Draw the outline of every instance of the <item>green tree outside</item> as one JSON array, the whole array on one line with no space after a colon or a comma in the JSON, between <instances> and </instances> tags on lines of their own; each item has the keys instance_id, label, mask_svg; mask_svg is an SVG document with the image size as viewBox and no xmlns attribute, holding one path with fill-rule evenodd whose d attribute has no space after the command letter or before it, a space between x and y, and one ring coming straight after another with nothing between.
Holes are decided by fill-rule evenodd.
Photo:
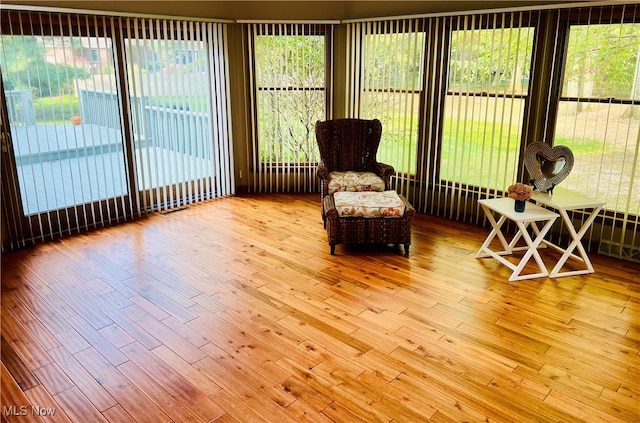
<instances>
[{"instance_id":1,"label":"green tree outside","mask_svg":"<svg viewBox=\"0 0 640 423\"><path fill-rule=\"evenodd\" d=\"M316 163L319 159L314 129L316 121L325 119L326 100L325 79L325 36L301 35L276 35L274 36L256 36L255 41L255 50L256 82L258 93L258 135L260 142L260 162L265 163Z\"/></svg>"},{"instance_id":2,"label":"green tree outside","mask_svg":"<svg viewBox=\"0 0 640 423\"><path fill-rule=\"evenodd\" d=\"M598 25L575 25L570 28L570 35L567 52L567 62L565 68L565 77L563 83L563 96L604 98L631 99L635 88L636 98L640 97L640 89L637 85L636 75L640 51L640 24L600 24Z\"/></svg>"},{"instance_id":3,"label":"green tree outside","mask_svg":"<svg viewBox=\"0 0 640 423\"><path fill-rule=\"evenodd\" d=\"M3 53L0 57L0 64L3 69L4 82L6 90L28 90L37 98L60 96L73 93L73 79L82 78L90 75L84 68L60 64L48 63L45 58L45 50L44 41L53 43L63 39L59 37L43 37L2 35L0 39L1 48ZM78 43L66 37L70 49Z\"/></svg>"}]
</instances>

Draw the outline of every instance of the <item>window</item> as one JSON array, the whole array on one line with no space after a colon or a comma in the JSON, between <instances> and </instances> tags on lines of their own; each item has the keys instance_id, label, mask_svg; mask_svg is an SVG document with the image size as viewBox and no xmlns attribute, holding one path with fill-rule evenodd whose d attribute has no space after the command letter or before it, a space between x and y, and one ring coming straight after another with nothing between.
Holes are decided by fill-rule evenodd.
<instances>
[{"instance_id":1,"label":"window","mask_svg":"<svg viewBox=\"0 0 640 423\"><path fill-rule=\"evenodd\" d=\"M418 133L419 116L423 87L423 69L425 45L425 35L420 21L407 21L383 26L376 25L370 29L372 33L364 34L362 48L363 84L361 88L360 117L366 119L379 119L382 123L383 131L377 157L378 161L393 165L397 173L411 175L415 175L417 171ZM390 27L398 32L390 32Z\"/></svg>"},{"instance_id":2,"label":"window","mask_svg":"<svg viewBox=\"0 0 640 423\"><path fill-rule=\"evenodd\" d=\"M606 201L606 208L613 211L640 215L640 164L638 160L638 136L640 128L640 23L610 23L597 20L588 24L570 25L562 84L562 92L558 109L554 140L554 145L566 145L573 151L575 163L570 175L563 183L568 187Z\"/></svg>"},{"instance_id":3,"label":"window","mask_svg":"<svg viewBox=\"0 0 640 423\"><path fill-rule=\"evenodd\" d=\"M316 120L325 120L327 99L325 86L326 80L326 38L321 28L305 26L277 26L260 26L254 37L255 76L257 109L258 153L260 163L316 163L318 158L314 129Z\"/></svg>"},{"instance_id":4,"label":"window","mask_svg":"<svg viewBox=\"0 0 640 423\"><path fill-rule=\"evenodd\" d=\"M330 100L331 90L332 26L328 24L251 24L247 26L249 54L250 123L251 151L250 163L252 174L251 188L261 192L277 192L293 190L299 192L311 192L317 190L318 182L315 172L319 157L315 134L315 122L331 118Z\"/></svg>"},{"instance_id":5,"label":"window","mask_svg":"<svg viewBox=\"0 0 640 423\"><path fill-rule=\"evenodd\" d=\"M91 49L89 52L89 59L92 64L95 63L99 63L100 59L99 52L97 49Z\"/></svg>"},{"instance_id":6,"label":"window","mask_svg":"<svg viewBox=\"0 0 640 423\"><path fill-rule=\"evenodd\" d=\"M528 94L528 76L530 71L533 45L534 28L523 24L521 16L511 16L509 20L518 24L512 27L504 26L505 15L499 19L484 17L459 18L451 23L456 29L451 32L448 72L448 85L443 126L440 173L441 180L460 185L502 190L517 180L517 171L521 142L525 104ZM496 25L500 27L491 29L476 29Z\"/></svg>"}]
</instances>

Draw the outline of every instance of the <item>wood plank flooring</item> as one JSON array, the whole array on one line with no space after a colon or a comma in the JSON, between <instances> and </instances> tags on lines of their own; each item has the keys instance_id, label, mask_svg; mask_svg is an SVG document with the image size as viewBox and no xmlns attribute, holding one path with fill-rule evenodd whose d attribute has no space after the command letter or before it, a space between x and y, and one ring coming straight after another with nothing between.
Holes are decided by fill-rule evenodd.
<instances>
[{"instance_id":1,"label":"wood plank flooring","mask_svg":"<svg viewBox=\"0 0 640 423\"><path fill-rule=\"evenodd\" d=\"M639 422L640 414L640 266L592 254L596 274L508 283L511 271L494 260L473 258L490 230L420 214L414 219L410 258L403 257L401 247L338 247L331 257L321 220L317 194L240 196L215 200L167 215L155 214L145 219L2 255L1 352L1 422L423 422ZM552 261L554 252L546 248L542 257Z\"/></svg>"}]
</instances>

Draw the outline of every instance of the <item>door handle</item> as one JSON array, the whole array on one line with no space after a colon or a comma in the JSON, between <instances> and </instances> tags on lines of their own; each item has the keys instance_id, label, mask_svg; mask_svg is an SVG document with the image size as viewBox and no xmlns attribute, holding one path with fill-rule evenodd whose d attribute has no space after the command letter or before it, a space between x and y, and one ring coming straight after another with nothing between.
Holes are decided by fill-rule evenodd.
<instances>
[{"instance_id":1,"label":"door handle","mask_svg":"<svg viewBox=\"0 0 640 423\"><path fill-rule=\"evenodd\" d=\"M4 133L6 132L2 131L0 132L1 148L3 153L7 153L10 141L10 135Z\"/></svg>"}]
</instances>

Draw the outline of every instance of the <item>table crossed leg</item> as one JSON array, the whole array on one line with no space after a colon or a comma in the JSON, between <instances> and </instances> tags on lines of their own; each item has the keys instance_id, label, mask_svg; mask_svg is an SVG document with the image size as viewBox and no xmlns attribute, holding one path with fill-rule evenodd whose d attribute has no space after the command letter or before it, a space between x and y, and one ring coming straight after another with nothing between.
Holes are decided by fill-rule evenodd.
<instances>
[{"instance_id":1,"label":"table crossed leg","mask_svg":"<svg viewBox=\"0 0 640 423\"><path fill-rule=\"evenodd\" d=\"M508 281L523 280L547 276L549 275L547 270L538 251L538 247L546 234L551 228L555 219L548 220L540 229L533 225L535 237L533 240L526 229L531 222L524 222L514 221L518 228L518 232L509 243L500 229L507 219L504 215L497 222L490 210L485 209L485 213L492 227L492 231L487 238L476 255L476 259L491 256L512 270L513 272ZM522 271L532 256L536 262L540 271L539 273L521 275ZM526 251L517 266L501 256L511 254L515 251ZM497 235L504 250L497 252L490 249L489 246ZM520 238L524 239L526 246L520 247L515 247Z\"/></svg>"},{"instance_id":2,"label":"table crossed leg","mask_svg":"<svg viewBox=\"0 0 640 423\"><path fill-rule=\"evenodd\" d=\"M542 241L547 245L563 253L557 263L551 271L549 277L558 277L593 273L594 269L582 244L581 240L584 235L595 219L602 207L597 207L592 212L587 219L582 225L579 231L576 232L574 225L569 216L566 210L558 210L563 220L572 240L565 250L560 247L547 241ZM585 269L561 272L562 266L571 258L581 262L585 265ZM572 254L577 248L578 254Z\"/></svg>"}]
</instances>

